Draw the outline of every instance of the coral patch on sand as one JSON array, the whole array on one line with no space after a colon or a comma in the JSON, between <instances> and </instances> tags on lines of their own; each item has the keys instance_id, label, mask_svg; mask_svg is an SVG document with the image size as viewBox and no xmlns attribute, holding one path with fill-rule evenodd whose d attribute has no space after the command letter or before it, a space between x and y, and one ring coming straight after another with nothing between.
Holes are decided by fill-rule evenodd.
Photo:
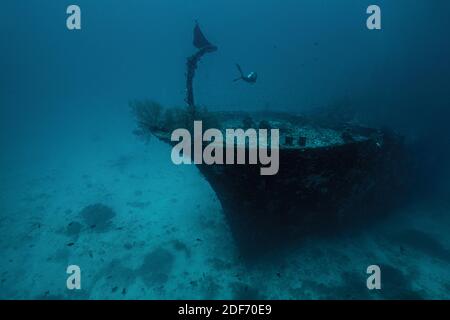
<instances>
[{"instance_id":1,"label":"coral patch on sand","mask_svg":"<svg viewBox=\"0 0 450 320\"><path fill-rule=\"evenodd\" d=\"M80 215L84 220L84 221L88 227L98 232L102 232L106 231L110 228L112 224L111 220L115 217L116 213L109 207L99 203L87 206L80 211Z\"/></svg>"}]
</instances>

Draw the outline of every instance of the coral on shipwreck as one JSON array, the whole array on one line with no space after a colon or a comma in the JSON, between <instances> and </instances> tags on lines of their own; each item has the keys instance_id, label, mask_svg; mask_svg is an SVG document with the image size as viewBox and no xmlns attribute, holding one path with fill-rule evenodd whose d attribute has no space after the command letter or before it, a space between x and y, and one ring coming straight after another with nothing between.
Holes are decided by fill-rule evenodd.
<instances>
[{"instance_id":1,"label":"coral on shipwreck","mask_svg":"<svg viewBox=\"0 0 450 320\"><path fill-rule=\"evenodd\" d=\"M172 132L177 129L182 128L192 131L193 129L193 124L195 120L202 121L203 128L217 128L221 126L216 115L210 111L205 107L196 110L195 115L191 112L189 108L164 108L157 102L150 100L146 100L140 101L136 100L129 103L132 112L137 122L139 133L145 135L157 132Z\"/></svg>"},{"instance_id":2,"label":"coral on shipwreck","mask_svg":"<svg viewBox=\"0 0 450 320\"><path fill-rule=\"evenodd\" d=\"M149 100L129 102L131 109L137 121L139 129L137 133L142 134L146 134L158 132L165 132L167 133L179 128L184 128L193 131L194 120L201 120L204 128L218 128L220 125L216 116L208 111L205 107L201 108L195 104L193 85L194 79L199 62L205 54L217 51L217 47L209 42L201 31L197 21L194 28L194 39L193 43L197 50L194 54L187 58L186 63L186 96L185 101L187 104L187 108L176 108L164 109L159 103Z\"/></svg>"}]
</instances>

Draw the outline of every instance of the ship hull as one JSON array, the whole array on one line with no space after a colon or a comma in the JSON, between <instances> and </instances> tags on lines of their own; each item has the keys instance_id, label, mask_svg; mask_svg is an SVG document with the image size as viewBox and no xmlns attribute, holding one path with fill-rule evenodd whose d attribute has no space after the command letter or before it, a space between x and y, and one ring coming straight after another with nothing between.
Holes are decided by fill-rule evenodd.
<instances>
[{"instance_id":1,"label":"ship hull","mask_svg":"<svg viewBox=\"0 0 450 320\"><path fill-rule=\"evenodd\" d=\"M356 223L376 223L395 208L410 186L411 168L402 138L389 130L381 130L357 126L335 124L325 125L291 115L263 114L264 117L281 126L292 124L294 129L282 134L279 151L279 171L274 175L261 175L261 164L196 164L200 171L210 184L220 201L238 248L246 255L258 254L262 251L268 252L281 248L287 248L289 243L295 243L299 239L320 233L327 235L342 231L351 226L351 230L357 230ZM220 114L225 127L237 127L242 121L242 115L231 113ZM295 141L299 141L298 132L311 133L306 146L286 144L288 134L297 135ZM331 127L335 139L338 143L320 145L320 133ZM174 145L168 132L152 132L162 141ZM247 156L249 151L246 145Z\"/></svg>"},{"instance_id":2,"label":"ship hull","mask_svg":"<svg viewBox=\"0 0 450 320\"><path fill-rule=\"evenodd\" d=\"M274 176L264 176L260 174L260 165L197 165L217 194L238 246L244 254L255 254L275 248L308 235L323 232L327 234L338 232L350 224L376 221L391 210L399 198L399 193L405 186L406 166L401 142L396 138L383 136L382 142L371 140L321 148L299 150L280 149L280 171Z\"/></svg>"}]
</instances>

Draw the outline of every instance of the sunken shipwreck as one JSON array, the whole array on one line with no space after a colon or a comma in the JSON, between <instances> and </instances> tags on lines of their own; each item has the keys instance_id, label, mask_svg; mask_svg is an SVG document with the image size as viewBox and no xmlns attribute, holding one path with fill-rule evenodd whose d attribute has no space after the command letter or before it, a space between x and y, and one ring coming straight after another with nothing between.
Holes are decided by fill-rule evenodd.
<instances>
[{"instance_id":1,"label":"sunken shipwreck","mask_svg":"<svg viewBox=\"0 0 450 320\"><path fill-rule=\"evenodd\" d=\"M153 101L137 101L130 103L138 124L137 134L152 135L173 146L177 143L171 140L172 131L183 128L193 133L195 121L202 121L203 129L216 128L224 134L227 129L278 129L279 135L279 170L274 175L261 175L259 164L239 164L233 165L196 163L197 167L216 193L240 250L246 254L269 250L314 233L327 234L344 230L350 224L370 222L387 213L400 201L399 194L406 190L410 166L403 138L387 128L376 128L357 123L335 120L340 117L272 111L249 112L245 110L235 112L213 112L198 107L195 101L193 84L199 61L206 55L218 51L218 47L209 42L196 22L193 43L197 51L186 59L186 108L165 108ZM252 143L235 141L235 147L245 149L247 157L251 152Z\"/></svg>"}]
</instances>

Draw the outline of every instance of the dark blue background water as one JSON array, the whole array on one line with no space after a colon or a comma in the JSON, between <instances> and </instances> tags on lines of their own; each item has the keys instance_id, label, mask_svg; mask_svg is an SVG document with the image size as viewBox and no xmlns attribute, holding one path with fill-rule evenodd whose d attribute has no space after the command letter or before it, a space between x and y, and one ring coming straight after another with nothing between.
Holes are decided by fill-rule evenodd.
<instances>
[{"instance_id":1,"label":"dark blue background water","mask_svg":"<svg viewBox=\"0 0 450 320\"><path fill-rule=\"evenodd\" d=\"M193 22L198 19L207 35L221 50L205 59L198 77L198 93L200 102L212 108L246 107L251 108L263 107L297 109L323 105L343 96L348 96L379 108L383 106L393 108L399 104L435 105L447 103L445 91L448 86L449 62L449 45L445 35L449 26L447 1L376 1L382 10L382 31L368 31L365 26L367 16L365 12L370 1L241 1L233 0L212 2L200 0L189 3L181 1L77 1L82 10L82 31L68 31L65 27L67 1L13 1L2 4L1 23L2 105L17 111L37 112L58 109L61 102L74 107L99 102L117 105L131 98L150 97L168 105L183 105L184 89L184 65L186 56L192 52L191 37ZM237 61L247 70L256 70L260 75L260 82L253 89L230 82L236 75L234 65Z\"/></svg>"}]
</instances>

